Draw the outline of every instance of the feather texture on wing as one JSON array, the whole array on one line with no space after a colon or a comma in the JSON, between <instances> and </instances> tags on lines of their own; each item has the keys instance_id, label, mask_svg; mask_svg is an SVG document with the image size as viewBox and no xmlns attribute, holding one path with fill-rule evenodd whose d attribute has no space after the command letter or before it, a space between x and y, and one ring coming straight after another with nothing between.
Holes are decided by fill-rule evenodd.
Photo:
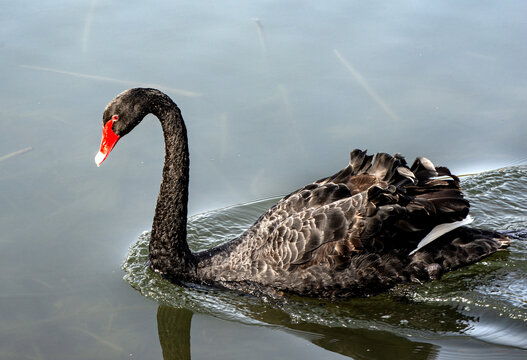
<instances>
[{"instance_id":1,"label":"feather texture on wing","mask_svg":"<svg viewBox=\"0 0 527 360\"><path fill-rule=\"evenodd\" d=\"M316 293L323 297L362 295L383 290L403 281L419 281L439 276L443 272L451 269L449 257L457 255L456 266L476 260L467 255L461 255L458 247L451 242L460 234L454 231L421 248L417 244L433 229L440 224L459 222L468 216L469 204L462 195L458 179L443 167L434 167L431 161L420 157L409 167L401 155L376 154L375 158L364 151L354 150L346 167L332 176L321 179L298 190L285 197L258 219L256 223L239 238L221 247L219 254L212 252L201 252L202 262L202 271L213 277L221 277L223 286L236 288L238 282L256 283L260 286L302 294ZM503 246L492 235L470 240L486 244L488 249L478 257L483 257ZM417 252L412 257L409 253L415 248ZM470 232L465 231L465 237L469 238Z\"/></svg>"}]
</instances>

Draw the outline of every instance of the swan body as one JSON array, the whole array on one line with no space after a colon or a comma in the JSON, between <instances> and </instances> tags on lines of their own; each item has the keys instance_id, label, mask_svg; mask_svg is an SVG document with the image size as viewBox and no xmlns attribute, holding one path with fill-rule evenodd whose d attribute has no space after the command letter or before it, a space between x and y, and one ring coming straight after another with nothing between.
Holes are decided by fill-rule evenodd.
<instances>
[{"instance_id":1,"label":"swan body","mask_svg":"<svg viewBox=\"0 0 527 360\"><path fill-rule=\"evenodd\" d=\"M439 278L443 273L475 262L509 245L509 238L496 232L465 227L469 222L469 202L463 197L457 177L444 167L435 167L427 158L417 158L410 167L401 155L378 154L374 157L361 150L351 152L348 165L334 175L318 180L286 196L259 218L250 228L237 238L209 250L192 253L186 241L189 157L186 130L179 108L168 96L155 89L135 88L121 93L107 105L103 115L103 139L96 161L99 166L118 140L134 128L147 114L152 113L161 121L165 140L165 160L161 185L153 223L149 250L150 268L176 283L192 282L258 294L276 295L287 293L323 298L338 298L374 294L405 282L419 282Z\"/></svg>"}]
</instances>

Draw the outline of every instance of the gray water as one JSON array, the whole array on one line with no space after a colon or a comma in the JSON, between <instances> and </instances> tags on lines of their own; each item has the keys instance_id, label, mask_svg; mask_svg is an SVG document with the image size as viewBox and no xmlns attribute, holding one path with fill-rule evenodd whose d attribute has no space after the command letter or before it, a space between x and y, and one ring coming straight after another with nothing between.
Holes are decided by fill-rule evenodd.
<instances>
[{"instance_id":1,"label":"gray water","mask_svg":"<svg viewBox=\"0 0 527 360\"><path fill-rule=\"evenodd\" d=\"M128 359L183 358L190 353L193 359L300 358L391 358L395 355L419 358L519 358L525 355L526 292L525 243L517 239L508 251L422 287L401 289L378 297L328 304L302 299L276 303L213 290L177 288L143 271L144 247L153 214L162 165L163 147L159 123L151 116L119 144L100 169L92 162L100 141L102 109L111 98L128 87L149 85L161 88L178 103L187 122L191 152L190 243L199 249L237 234L280 196L344 167L353 148L403 153L410 159L421 154L459 174L512 166L506 169L463 179L477 225L504 230L525 229L525 166L527 155L525 116L527 91L526 6L522 1L480 2L320 2L162 1L155 4L94 0L85 2L23 1L0 3L0 249L0 359Z\"/></svg>"}]
</instances>

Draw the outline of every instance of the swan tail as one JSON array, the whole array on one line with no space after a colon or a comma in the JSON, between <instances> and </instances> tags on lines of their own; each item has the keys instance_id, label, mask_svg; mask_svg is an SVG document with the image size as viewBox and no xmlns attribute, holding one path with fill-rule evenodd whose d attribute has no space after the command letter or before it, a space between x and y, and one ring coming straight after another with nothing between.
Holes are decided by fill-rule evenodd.
<instances>
[{"instance_id":1,"label":"swan tail","mask_svg":"<svg viewBox=\"0 0 527 360\"><path fill-rule=\"evenodd\" d=\"M431 161L423 157L417 158L409 168L404 158L400 155L391 156L383 153L379 153L372 164L365 171L368 175L373 175L377 180L367 191L367 196L363 220L363 230L360 237L366 249L377 251L389 248L407 249L407 253L413 250L412 254L449 232L470 223L471 219L468 215L470 206L468 201L464 198L459 183L459 179L444 167L435 167Z\"/></svg>"},{"instance_id":2,"label":"swan tail","mask_svg":"<svg viewBox=\"0 0 527 360\"><path fill-rule=\"evenodd\" d=\"M410 260L404 271L408 276L408 280L417 282L440 278L443 273L477 262L488 256L509 246L510 242L509 237L498 232L471 228L465 226L461 226L443 235L437 241L441 242L444 246L435 246L425 247L416 252L409 258Z\"/></svg>"}]
</instances>

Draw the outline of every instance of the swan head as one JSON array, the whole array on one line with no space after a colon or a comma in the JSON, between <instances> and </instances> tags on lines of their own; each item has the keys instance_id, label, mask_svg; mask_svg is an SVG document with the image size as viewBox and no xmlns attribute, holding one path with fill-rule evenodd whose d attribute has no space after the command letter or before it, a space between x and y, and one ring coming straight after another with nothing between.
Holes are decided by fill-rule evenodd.
<instances>
[{"instance_id":1,"label":"swan head","mask_svg":"<svg viewBox=\"0 0 527 360\"><path fill-rule=\"evenodd\" d=\"M106 107L103 114L103 131L100 149L95 158L95 162L99 167L109 154L119 139L127 134L134 129L150 111L152 95L157 95L160 91L153 89L136 88L134 89L129 89L116 96Z\"/></svg>"}]
</instances>

